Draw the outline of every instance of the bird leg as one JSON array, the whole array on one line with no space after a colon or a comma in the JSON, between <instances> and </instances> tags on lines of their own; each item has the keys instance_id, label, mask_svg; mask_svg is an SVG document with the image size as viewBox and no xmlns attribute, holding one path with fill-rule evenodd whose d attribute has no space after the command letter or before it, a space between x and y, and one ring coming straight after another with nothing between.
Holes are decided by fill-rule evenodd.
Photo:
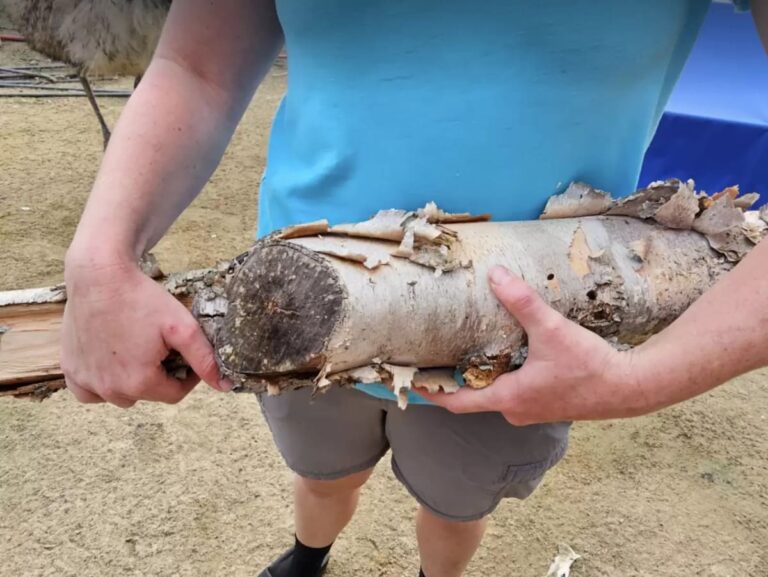
<instances>
[{"instance_id":1,"label":"bird leg","mask_svg":"<svg viewBox=\"0 0 768 577\"><path fill-rule=\"evenodd\" d=\"M85 75L81 73L79 79L90 104L98 119L102 132L104 149L106 150L111 134L111 133L104 119L94 95L89 82Z\"/></svg>"}]
</instances>

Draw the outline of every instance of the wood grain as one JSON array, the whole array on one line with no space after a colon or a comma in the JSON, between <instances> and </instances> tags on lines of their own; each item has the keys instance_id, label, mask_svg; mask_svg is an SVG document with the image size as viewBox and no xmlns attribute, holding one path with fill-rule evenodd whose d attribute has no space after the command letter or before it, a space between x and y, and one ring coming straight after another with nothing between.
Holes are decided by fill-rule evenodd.
<instances>
[{"instance_id":1,"label":"wood grain","mask_svg":"<svg viewBox=\"0 0 768 577\"><path fill-rule=\"evenodd\" d=\"M17 290L0 292L0 396L22 396L42 399L65 386L60 361L61 334L66 293L63 286ZM170 293L189 309L193 307L194 297L197 291L219 289L224 278L230 272L226 261L216 268L176 273L158 280Z\"/></svg>"},{"instance_id":2,"label":"wood grain","mask_svg":"<svg viewBox=\"0 0 768 577\"><path fill-rule=\"evenodd\" d=\"M15 386L61 378L62 374L59 363L60 337L64 306L64 302L58 303L26 304L4 306L0 307L0 325L2 332L0 336L0 391L9 386Z\"/></svg>"}]
</instances>

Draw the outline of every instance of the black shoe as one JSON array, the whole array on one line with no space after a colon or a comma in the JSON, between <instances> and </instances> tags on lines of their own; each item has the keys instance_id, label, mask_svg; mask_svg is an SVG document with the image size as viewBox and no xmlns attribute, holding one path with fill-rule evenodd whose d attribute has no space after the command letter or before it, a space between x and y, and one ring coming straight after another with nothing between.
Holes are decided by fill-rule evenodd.
<instances>
[{"instance_id":1,"label":"black shoe","mask_svg":"<svg viewBox=\"0 0 768 577\"><path fill-rule=\"evenodd\" d=\"M258 577L283 577L282 571L286 571L290 566L290 561L294 552L294 548L292 547L286 551L279 557L267 568L258 575ZM330 553L328 553L323 560L318 576L322 576L325 572L329 563Z\"/></svg>"}]
</instances>

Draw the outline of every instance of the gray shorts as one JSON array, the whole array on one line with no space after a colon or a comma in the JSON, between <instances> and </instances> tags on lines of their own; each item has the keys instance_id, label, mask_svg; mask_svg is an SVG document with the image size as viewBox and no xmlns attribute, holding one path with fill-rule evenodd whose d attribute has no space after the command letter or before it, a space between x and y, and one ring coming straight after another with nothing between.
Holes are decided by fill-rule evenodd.
<instances>
[{"instance_id":1,"label":"gray shorts","mask_svg":"<svg viewBox=\"0 0 768 577\"><path fill-rule=\"evenodd\" d=\"M391 447L392 467L396 476L419 503L438 516L451 520L468 521L481 518L491 513L503 497L523 499L530 495L541 481L546 471L562 458L567 450L569 423L561 423L516 427L511 425L498 413L454 414L436 406L411 404L403 412L394 402L373 397L357 390L335 388L312 399L309 389L287 392L277 396L260 395L259 400L278 448L289 467L305 478L329 480L339 478L373 467Z\"/></svg>"}]
</instances>

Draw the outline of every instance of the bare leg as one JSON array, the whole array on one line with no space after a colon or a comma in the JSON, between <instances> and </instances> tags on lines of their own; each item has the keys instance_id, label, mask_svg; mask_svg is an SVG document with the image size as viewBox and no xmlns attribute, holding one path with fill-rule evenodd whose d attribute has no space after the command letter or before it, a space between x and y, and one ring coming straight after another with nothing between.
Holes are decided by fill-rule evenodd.
<instances>
[{"instance_id":1,"label":"bare leg","mask_svg":"<svg viewBox=\"0 0 768 577\"><path fill-rule=\"evenodd\" d=\"M312 480L297 476L294 485L294 494L296 535L300 542L310 547L320 548L330 545L351 519L357 506L360 489L370 476L373 470L372 468L337 480L329 481Z\"/></svg>"},{"instance_id":2,"label":"bare leg","mask_svg":"<svg viewBox=\"0 0 768 577\"><path fill-rule=\"evenodd\" d=\"M460 577L463 573L481 542L486 526L486 519L467 522L456 522L443 519L420 507L417 514L416 525L418 543L423 571L426 577Z\"/></svg>"},{"instance_id":3,"label":"bare leg","mask_svg":"<svg viewBox=\"0 0 768 577\"><path fill-rule=\"evenodd\" d=\"M106 149L111 135L110 131L104 119L87 78L82 73L79 77L81 84L85 92L89 102L96 115L102 130L103 142L104 149Z\"/></svg>"}]
</instances>

